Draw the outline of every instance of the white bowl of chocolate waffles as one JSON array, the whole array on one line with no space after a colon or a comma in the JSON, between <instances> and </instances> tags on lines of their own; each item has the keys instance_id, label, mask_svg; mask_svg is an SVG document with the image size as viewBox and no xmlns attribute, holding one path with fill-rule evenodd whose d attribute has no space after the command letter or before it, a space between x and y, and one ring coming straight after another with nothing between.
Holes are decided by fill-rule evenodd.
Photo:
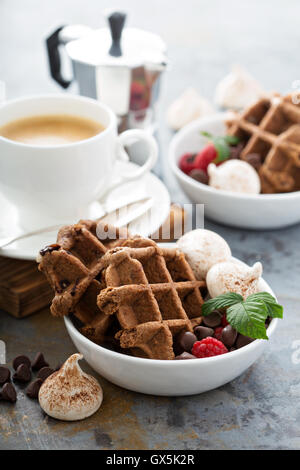
<instances>
[{"instance_id":1,"label":"white bowl of chocolate waffles","mask_svg":"<svg viewBox=\"0 0 300 470\"><path fill-rule=\"evenodd\" d=\"M202 118L187 125L174 136L169 147L169 163L181 187L192 202L204 204L206 216L220 223L243 228L258 229L276 229L300 222L300 106L293 103L291 96L282 97L276 96L261 99L257 102L240 114L226 113L218 113L206 118ZM236 137L240 142L240 152L233 151L229 157L254 165L259 177L260 193L240 192L236 189L230 190L220 188L228 186L228 181L221 181L219 188L211 183L211 175L204 181L200 171L187 174L180 169L180 160L184 154L197 155L204 147L208 141L207 137L203 136L202 132L208 133L214 136L223 136L228 135ZM231 162L224 162L217 169L226 165Z\"/></svg>"},{"instance_id":2,"label":"white bowl of chocolate waffles","mask_svg":"<svg viewBox=\"0 0 300 470\"><path fill-rule=\"evenodd\" d=\"M228 278L231 286L238 286L245 299L251 293L264 292L264 295L275 295L261 276L261 266L259 262L251 268L232 258L230 249L226 242L215 233L205 230L196 230L181 238L178 244L156 244L153 240L130 236L125 232L117 232L110 227L108 239L100 241L95 223L83 221L76 225L65 227L59 231L57 243L40 250L39 269L44 272L55 293L51 308L52 315L64 317L66 327L75 346L94 370L111 382L127 389L147 394L171 396L197 394L216 388L236 378L258 359L268 342L263 339L254 339L238 332L227 323L225 310L216 310L203 317L205 301L212 289L220 289L224 275L215 274L209 275L212 269L229 269ZM277 325L277 318L267 319L262 322L270 339ZM196 243L195 250L191 249L189 237ZM213 287L209 279L213 279Z\"/></svg>"}]
</instances>

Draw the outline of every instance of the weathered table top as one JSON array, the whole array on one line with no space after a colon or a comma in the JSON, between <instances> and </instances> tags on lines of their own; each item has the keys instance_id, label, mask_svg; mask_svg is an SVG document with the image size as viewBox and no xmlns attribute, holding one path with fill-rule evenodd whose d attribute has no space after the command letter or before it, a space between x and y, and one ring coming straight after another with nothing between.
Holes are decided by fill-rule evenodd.
<instances>
[{"instance_id":1,"label":"weathered table top","mask_svg":"<svg viewBox=\"0 0 300 470\"><path fill-rule=\"evenodd\" d=\"M230 243L234 255L250 264L259 259L264 263L264 275L285 307L285 316L262 358L235 381L216 390L198 396L178 398L164 398L141 395L121 389L99 378L104 390L104 402L98 414L80 423L62 423L44 416L36 403L21 395L15 407L1 402L0 423L0 449L255 449L300 449L300 415L297 405L300 395L299 371L300 363L300 308L299 303L300 265L299 246L300 226L269 232L244 231L220 226L207 221L205 227L215 230ZM232 63L241 63L259 79L266 88L289 92L293 81L299 78L298 49L300 31L298 24L300 9L299 2L290 0L288 10L278 1L220 1L201 2L193 0L183 3L172 0L143 2L128 0L124 3L131 12L131 24L156 31L164 36L169 45L173 68L166 77L162 100L163 108L190 83L208 97L212 97L216 81L222 77ZM53 1L39 6L35 0L2 0L0 7L0 78L7 82L8 98L30 93L57 91L56 86L49 80L42 39L61 17L68 22L82 22L96 27L100 17L99 2L91 0L86 10L81 3ZM61 320L54 319L46 312L19 321L4 313L0 312L0 338L6 340L8 361L20 353L33 354L41 349L54 366L75 351ZM167 168L166 151L170 135L161 115L160 133L162 173L174 201L187 202ZM104 0L102 6L111 6L109 0Z\"/></svg>"}]
</instances>

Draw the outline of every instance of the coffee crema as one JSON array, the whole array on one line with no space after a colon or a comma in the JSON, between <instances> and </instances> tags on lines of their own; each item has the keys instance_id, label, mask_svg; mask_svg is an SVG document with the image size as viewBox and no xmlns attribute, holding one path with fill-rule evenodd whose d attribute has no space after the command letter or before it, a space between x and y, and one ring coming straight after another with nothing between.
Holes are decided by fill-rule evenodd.
<instances>
[{"instance_id":1,"label":"coffee crema","mask_svg":"<svg viewBox=\"0 0 300 470\"><path fill-rule=\"evenodd\" d=\"M22 118L10 122L0 127L0 136L4 137L10 140L26 144L39 146L58 145L66 144L81 141L92 137L102 132L105 128L101 123L80 116L59 114L55 115L42 115Z\"/></svg>"}]
</instances>

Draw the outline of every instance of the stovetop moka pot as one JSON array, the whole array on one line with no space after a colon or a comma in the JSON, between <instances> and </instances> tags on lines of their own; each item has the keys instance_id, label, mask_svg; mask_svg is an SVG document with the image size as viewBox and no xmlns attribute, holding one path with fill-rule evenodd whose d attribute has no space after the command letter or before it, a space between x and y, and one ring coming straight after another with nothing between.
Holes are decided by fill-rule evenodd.
<instances>
[{"instance_id":1,"label":"stovetop moka pot","mask_svg":"<svg viewBox=\"0 0 300 470\"><path fill-rule=\"evenodd\" d=\"M46 40L51 76L56 81L64 88L68 88L72 81L76 81L81 95L97 99L110 106L119 118L119 131L134 128L147 129L151 131L155 131L155 114L159 96L161 76L167 65L166 46L162 39L157 35L146 31L134 28L124 28L126 20L126 14L122 12L115 12L108 15L109 28L94 30L86 26L78 25L62 26L55 30ZM63 44L71 61L73 72L73 80L66 80L62 75L59 47Z\"/></svg>"}]
</instances>

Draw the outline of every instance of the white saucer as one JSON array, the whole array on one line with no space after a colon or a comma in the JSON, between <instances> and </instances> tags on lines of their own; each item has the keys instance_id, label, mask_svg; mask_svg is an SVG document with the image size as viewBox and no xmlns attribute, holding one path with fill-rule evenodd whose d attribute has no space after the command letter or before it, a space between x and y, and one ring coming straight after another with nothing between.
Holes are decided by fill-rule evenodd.
<instances>
[{"instance_id":1,"label":"white saucer","mask_svg":"<svg viewBox=\"0 0 300 470\"><path fill-rule=\"evenodd\" d=\"M149 211L128 225L131 233L147 236L155 232L167 218L170 208L170 197L167 189L163 183L152 173L148 173L139 180L124 184L114 190L107 196L106 201L107 205L117 205L119 201L134 200L145 197L152 197L154 201L151 211L151 218ZM26 239L20 240L0 250L0 256L10 257L18 259L29 260L35 260L40 249L47 245L56 241L57 230L55 231L30 237ZM23 232L18 225L17 209L13 206L0 194L0 212L1 216L0 225L0 237L4 236L17 235ZM101 205L96 201L91 206L85 218L96 218L102 215ZM137 168L136 164L120 162L121 165L127 165L126 172L130 171L130 167ZM73 221L66 221L66 223L76 223L77 219Z\"/></svg>"}]
</instances>

